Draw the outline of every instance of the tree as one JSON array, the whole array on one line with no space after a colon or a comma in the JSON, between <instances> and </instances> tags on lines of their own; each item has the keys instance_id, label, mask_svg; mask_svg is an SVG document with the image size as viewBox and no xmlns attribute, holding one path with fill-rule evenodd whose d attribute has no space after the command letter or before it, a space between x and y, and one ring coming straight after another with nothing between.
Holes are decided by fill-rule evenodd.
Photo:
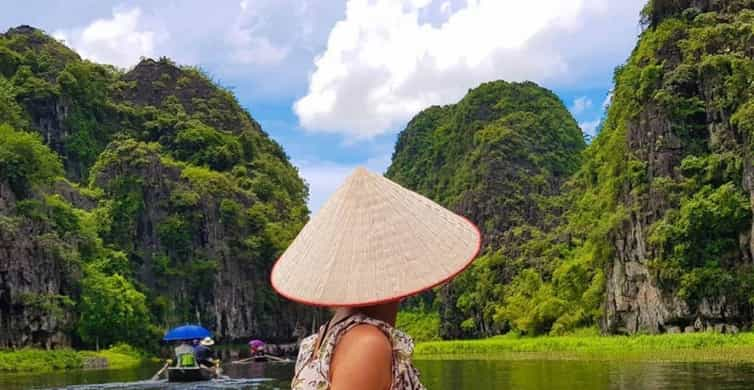
<instances>
[{"instance_id":1,"label":"tree","mask_svg":"<svg viewBox=\"0 0 754 390\"><path fill-rule=\"evenodd\" d=\"M12 83L0 74L0 123L6 123L17 128L25 128L28 124L21 108L16 101L14 89Z\"/></svg>"},{"instance_id":2,"label":"tree","mask_svg":"<svg viewBox=\"0 0 754 390\"><path fill-rule=\"evenodd\" d=\"M82 280L82 293L80 303L80 310L81 316L78 327L79 334L85 343L94 344L98 350L100 345L109 345L119 342L128 342L132 343L137 340L147 341L150 331L150 322L145 295L136 290L133 284L121 275L117 274L108 276L91 266L86 269L85 276Z\"/></svg>"},{"instance_id":3,"label":"tree","mask_svg":"<svg viewBox=\"0 0 754 390\"><path fill-rule=\"evenodd\" d=\"M6 180L16 195L24 198L31 190L34 185L49 183L55 178L62 174L62 166L57 155L44 145L39 135L15 130L6 124L0 124L0 181Z\"/></svg>"}]
</instances>

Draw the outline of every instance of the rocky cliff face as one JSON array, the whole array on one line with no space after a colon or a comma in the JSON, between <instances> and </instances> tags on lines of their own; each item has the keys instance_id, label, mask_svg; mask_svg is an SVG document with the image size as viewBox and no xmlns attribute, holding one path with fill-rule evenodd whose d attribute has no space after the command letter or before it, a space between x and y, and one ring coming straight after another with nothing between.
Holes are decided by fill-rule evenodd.
<instances>
[{"instance_id":1,"label":"rocky cliff face","mask_svg":"<svg viewBox=\"0 0 754 390\"><path fill-rule=\"evenodd\" d=\"M648 26L627 64L616 73L615 95L603 131L593 147L595 159L610 166L612 179L604 176L588 185L607 186L609 181L618 178L613 195L616 203L608 212L621 215L608 237L613 254L606 258L606 287L603 326L606 331L623 333L703 330L728 323L731 330L750 324L752 316L750 279L752 262L750 133L747 126L754 82L753 40L751 32L754 18L750 3L733 1L700 1L676 2L652 1L644 11ZM622 150L629 158L625 164L600 155L612 147Z\"/></svg>"},{"instance_id":2,"label":"rocky cliff face","mask_svg":"<svg viewBox=\"0 0 754 390\"><path fill-rule=\"evenodd\" d=\"M162 156L159 145L130 141L116 141L105 150L92 178L97 187L104 189L106 196L118 197L126 194L141 205L138 210L115 221L111 227L112 239L122 248L128 248L138 278L163 306L165 320L175 323L189 319L209 325L221 337L236 339L253 335L278 340L289 339L297 326L309 325L311 312L278 299L267 284L271 264L278 249L266 240L275 239L285 242L287 237L265 237L266 234L291 234L284 231L270 232L265 230L266 206L253 193L234 186L226 176L206 170L201 170ZM252 220L244 210L256 212Z\"/></svg>"},{"instance_id":3,"label":"rocky cliff face","mask_svg":"<svg viewBox=\"0 0 754 390\"><path fill-rule=\"evenodd\" d=\"M0 108L0 123L36 132L61 160L65 176L26 188L19 196L7 181L0 188L0 310L1 344L54 346L76 340L82 269L95 264L105 272L123 274L146 296L154 326L165 327L187 322L199 322L213 329L219 338L236 339L252 336L278 340L290 339L297 327L310 327L314 312L283 301L272 292L267 277L271 264L307 219L307 189L280 146L269 137L228 91L216 86L198 69L178 66L168 59L145 60L127 72L81 60L74 52L35 28L20 26L0 36L0 96L9 95L22 117L6 117ZM9 180L30 180L35 174L0 158L0 164L9 164ZM60 206L76 228L67 233L57 228L54 208ZM122 253L128 261L126 268L116 264ZM22 213L14 205L19 202L27 206Z\"/></svg>"},{"instance_id":4,"label":"rocky cliff face","mask_svg":"<svg viewBox=\"0 0 754 390\"><path fill-rule=\"evenodd\" d=\"M76 266L67 261L61 253L65 250L66 244L47 224L35 222L29 219L15 217L16 196L7 183L0 181L0 256L0 337L0 347L5 348L32 345L48 347L69 345L71 338L69 333L74 319L65 297L75 293Z\"/></svg>"}]
</instances>

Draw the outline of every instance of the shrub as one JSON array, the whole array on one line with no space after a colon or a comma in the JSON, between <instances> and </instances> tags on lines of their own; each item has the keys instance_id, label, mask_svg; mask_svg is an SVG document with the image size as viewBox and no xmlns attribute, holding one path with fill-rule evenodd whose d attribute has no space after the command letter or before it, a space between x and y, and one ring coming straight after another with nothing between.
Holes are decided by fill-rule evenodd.
<instances>
[{"instance_id":1,"label":"shrub","mask_svg":"<svg viewBox=\"0 0 754 390\"><path fill-rule=\"evenodd\" d=\"M35 185L49 184L57 177L63 173L61 163L57 155L44 144L38 135L15 130L7 125L0 124L0 181L7 181L16 195L20 197L27 197Z\"/></svg>"}]
</instances>

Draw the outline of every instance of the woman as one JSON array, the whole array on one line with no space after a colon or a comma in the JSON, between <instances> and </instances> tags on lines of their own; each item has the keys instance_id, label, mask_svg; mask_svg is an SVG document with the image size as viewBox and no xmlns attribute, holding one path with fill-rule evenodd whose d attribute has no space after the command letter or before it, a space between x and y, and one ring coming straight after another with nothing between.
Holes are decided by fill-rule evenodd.
<instances>
[{"instance_id":1,"label":"woman","mask_svg":"<svg viewBox=\"0 0 754 390\"><path fill-rule=\"evenodd\" d=\"M334 308L334 315L316 334L304 339L301 344L292 385L293 390L325 389L340 390L354 389L371 390L424 389L411 362L413 343L407 335L394 328L399 303L404 298L432 288L449 280L466 268L479 251L481 239L478 229L466 219L456 215L424 197L380 176L359 168L346 181L307 224L274 266L270 281L277 292L289 299L310 305Z\"/></svg>"}]
</instances>

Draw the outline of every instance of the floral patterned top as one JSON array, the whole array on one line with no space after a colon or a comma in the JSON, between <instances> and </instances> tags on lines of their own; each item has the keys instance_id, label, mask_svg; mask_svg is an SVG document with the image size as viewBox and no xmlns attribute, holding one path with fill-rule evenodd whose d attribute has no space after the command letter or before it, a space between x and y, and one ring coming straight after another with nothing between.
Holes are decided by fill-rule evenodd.
<instances>
[{"instance_id":1,"label":"floral patterned top","mask_svg":"<svg viewBox=\"0 0 754 390\"><path fill-rule=\"evenodd\" d=\"M302 340L291 386L292 390L328 390L330 386L330 362L338 341L349 329L361 324L368 324L379 328L391 341L393 348L392 379L390 390L426 390L419 380L419 374L411 361L414 346L411 337L382 321L373 319L362 314L356 313L342 321L334 324L320 344L319 352L314 354L318 335L324 332L325 324L318 334L312 335Z\"/></svg>"}]
</instances>

